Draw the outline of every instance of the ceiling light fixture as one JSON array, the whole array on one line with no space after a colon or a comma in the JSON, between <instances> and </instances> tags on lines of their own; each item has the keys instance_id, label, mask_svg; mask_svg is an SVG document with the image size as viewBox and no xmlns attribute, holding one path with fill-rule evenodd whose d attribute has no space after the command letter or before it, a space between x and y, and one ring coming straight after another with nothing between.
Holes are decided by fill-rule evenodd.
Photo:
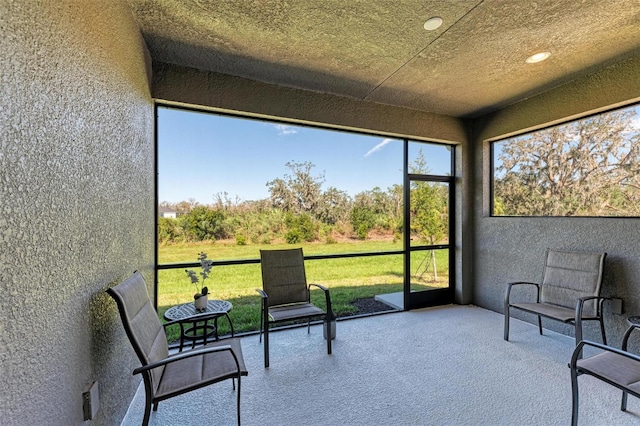
<instances>
[{"instance_id":1,"label":"ceiling light fixture","mask_svg":"<svg viewBox=\"0 0 640 426\"><path fill-rule=\"evenodd\" d=\"M437 29L442 25L443 21L444 20L440 17L435 16L437 17L432 17L427 20L424 24L424 28L425 30L432 31Z\"/></svg>"},{"instance_id":2,"label":"ceiling light fixture","mask_svg":"<svg viewBox=\"0 0 640 426\"><path fill-rule=\"evenodd\" d=\"M540 52L530 56L524 61L527 63L537 63L543 61L547 59L551 56L551 53L547 51L543 52Z\"/></svg>"}]
</instances>

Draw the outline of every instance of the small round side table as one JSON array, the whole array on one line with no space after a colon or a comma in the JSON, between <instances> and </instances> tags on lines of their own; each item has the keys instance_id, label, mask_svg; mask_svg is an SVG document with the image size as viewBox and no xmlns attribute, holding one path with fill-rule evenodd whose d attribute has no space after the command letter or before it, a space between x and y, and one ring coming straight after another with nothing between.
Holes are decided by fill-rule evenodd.
<instances>
[{"instance_id":1,"label":"small round side table","mask_svg":"<svg viewBox=\"0 0 640 426\"><path fill-rule=\"evenodd\" d=\"M234 331L232 322L228 314L232 308L232 304L227 300L209 300L205 309L201 311L196 310L193 302L177 305L170 308L164 313L165 320L179 323L181 331L179 352L183 350L184 341L188 340L192 342L192 348L194 348L198 340L202 340L205 346L210 336L218 341L218 318L222 316L226 316L231 328L231 334L233 337ZM192 325L185 328L185 324L190 324ZM212 320L213 324L208 323Z\"/></svg>"}]
</instances>

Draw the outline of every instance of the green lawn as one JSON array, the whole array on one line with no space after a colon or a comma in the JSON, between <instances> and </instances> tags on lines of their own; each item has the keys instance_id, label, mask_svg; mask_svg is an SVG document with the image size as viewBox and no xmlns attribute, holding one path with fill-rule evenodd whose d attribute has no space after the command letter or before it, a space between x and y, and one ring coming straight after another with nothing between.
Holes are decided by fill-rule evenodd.
<instances>
[{"instance_id":1,"label":"green lawn","mask_svg":"<svg viewBox=\"0 0 640 426\"><path fill-rule=\"evenodd\" d=\"M402 291L403 268L401 255L358 257L335 259L307 260L305 264L308 282L322 284L330 289L334 313L340 316L356 313L358 309L351 303L358 299L371 297L375 295ZM209 298L229 300L234 306L230 314L236 332L254 331L259 329L260 299L256 289L261 288L260 264L241 265L214 266L211 275L205 282L211 294ZM206 244L185 244L162 246L159 250L159 263L195 262L199 252L205 251L212 260L249 259L259 259L259 249L273 249L299 247L285 244L257 245L240 246L232 243L217 242ZM190 281L183 268L158 271L158 309L160 318L170 306L192 301L196 288ZM329 244L310 243L302 245L305 255L385 251L402 249L400 243L376 241ZM448 279L448 263L445 251L437 251L436 255L438 274L438 281L433 283L433 274L419 272L412 281L412 289L445 286ZM320 290L312 290L312 301L324 307L324 296ZM220 331L223 335L229 331L225 321L220 321ZM178 334L178 327L169 331L169 339L174 340ZM420 256L429 256L427 251ZM199 272L199 267L194 269Z\"/></svg>"}]
</instances>

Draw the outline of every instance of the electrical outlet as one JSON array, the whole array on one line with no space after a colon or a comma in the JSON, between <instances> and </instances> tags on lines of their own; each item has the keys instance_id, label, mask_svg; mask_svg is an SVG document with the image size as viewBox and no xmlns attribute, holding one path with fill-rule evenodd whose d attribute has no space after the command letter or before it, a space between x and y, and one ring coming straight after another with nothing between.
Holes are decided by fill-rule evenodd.
<instances>
[{"instance_id":1,"label":"electrical outlet","mask_svg":"<svg viewBox=\"0 0 640 426\"><path fill-rule=\"evenodd\" d=\"M96 415L99 408L99 396L98 383L94 382L90 385L89 385L83 394L83 408L84 420L92 420Z\"/></svg>"},{"instance_id":2,"label":"electrical outlet","mask_svg":"<svg viewBox=\"0 0 640 426\"><path fill-rule=\"evenodd\" d=\"M623 311L623 302L621 298L612 298L611 301L611 309L612 313L618 315L622 315Z\"/></svg>"}]
</instances>

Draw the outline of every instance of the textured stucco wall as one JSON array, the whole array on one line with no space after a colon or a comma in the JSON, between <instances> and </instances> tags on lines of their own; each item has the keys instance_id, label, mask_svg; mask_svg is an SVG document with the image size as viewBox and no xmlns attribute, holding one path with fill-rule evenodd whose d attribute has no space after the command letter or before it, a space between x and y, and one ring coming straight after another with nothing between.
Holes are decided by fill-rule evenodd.
<instances>
[{"instance_id":1,"label":"textured stucco wall","mask_svg":"<svg viewBox=\"0 0 640 426\"><path fill-rule=\"evenodd\" d=\"M235 111L266 117L287 119L302 123L321 124L337 128L374 132L401 137L409 137L454 143L461 143L467 140L463 121L452 117L335 96L328 94L278 86L217 73L208 72L162 63L154 63L152 91L154 98L172 103L210 107L220 110Z\"/></svg>"},{"instance_id":2,"label":"textured stucco wall","mask_svg":"<svg viewBox=\"0 0 640 426\"><path fill-rule=\"evenodd\" d=\"M98 380L101 396L99 416L90 424L120 424L139 380L130 375L137 362L120 324L114 303L102 292L110 285L140 268L151 283L154 245L153 105L149 88L150 61L143 41L127 7L119 1L43 1L7 0L0 2L0 146L0 362L0 425L75 425L83 423L81 394L90 382Z\"/></svg>"},{"instance_id":3,"label":"textured stucco wall","mask_svg":"<svg viewBox=\"0 0 640 426\"><path fill-rule=\"evenodd\" d=\"M640 315L640 218L509 218L489 216L489 160L488 139L572 117L628 102L640 98L640 57L634 57L531 99L513 105L476 121L475 150L474 222L475 232L474 259L474 274L467 278L474 281L474 303L499 312L503 312L504 289L508 281L541 279L544 250L548 247L564 249L607 252L603 290L603 295L615 295L623 298L627 315ZM624 316L612 316L606 306L607 317L605 321L610 342L618 345L626 325ZM572 333L570 328L543 319L543 325L558 331ZM586 338L600 340L597 328L591 323L586 329ZM531 321L533 316L516 315Z\"/></svg>"}]
</instances>

